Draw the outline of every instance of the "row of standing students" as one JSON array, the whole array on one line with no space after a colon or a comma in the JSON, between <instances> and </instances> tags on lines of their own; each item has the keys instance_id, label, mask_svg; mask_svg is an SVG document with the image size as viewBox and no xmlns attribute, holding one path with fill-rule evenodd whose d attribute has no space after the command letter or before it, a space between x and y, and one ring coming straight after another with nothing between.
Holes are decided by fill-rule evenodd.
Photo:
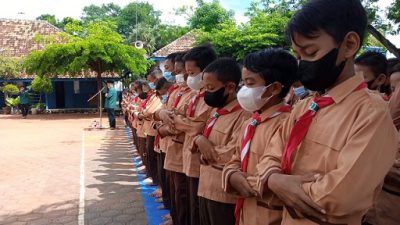
<instances>
[{"instance_id":1,"label":"row of standing students","mask_svg":"<svg viewBox=\"0 0 400 225\"><path fill-rule=\"evenodd\" d=\"M394 126L388 105L379 94L369 90L363 75L354 71L354 57L360 48L367 22L365 11L359 0L311 0L296 13L287 26L287 32L297 59L287 51L279 48L269 48L248 54L244 59L242 69L232 58L216 58L216 52L208 45L198 46L184 53L175 53L168 56L165 63L165 74L155 70L147 77L149 82L135 82L132 86L133 96L125 95L123 107L134 134L134 139L146 168L147 175L152 178L153 183L161 186L164 205L170 210L172 220L165 222L176 225L201 224L207 225L234 224L328 224L339 224L358 225L375 203L382 189L383 181L389 170L399 170L398 153L398 132ZM301 100L289 107L284 100L294 85L296 91L308 89L314 93L308 97L298 95ZM375 219L374 224L399 224L396 216L386 214L385 223ZM395 209L396 194L389 208Z\"/></svg>"}]
</instances>

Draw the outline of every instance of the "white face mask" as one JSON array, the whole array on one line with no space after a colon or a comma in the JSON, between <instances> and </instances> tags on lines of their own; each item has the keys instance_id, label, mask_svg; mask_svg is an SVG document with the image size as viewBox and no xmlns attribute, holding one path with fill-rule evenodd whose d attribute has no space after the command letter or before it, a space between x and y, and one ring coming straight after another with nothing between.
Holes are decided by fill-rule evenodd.
<instances>
[{"instance_id":1,"label":"white face mask","mask_svg":"<svg viewBox=\"0 0 400 225\"><path fill-rule=\"evenodd\" d=\"M188 86L193 90L199 91L203 86L203 82L202 77L203 73L202 72L200 73L195 76L188 76L187 83Z\"/></svg>"},{"instance_id":2,"label":"white face mask","mask_svg":"<svg viewBox=\"0 0 400 225\"><path fill-rule=\"evenodd\" d=\"M178 74L175 76L176 82L178 85L186 83L185 82L184 75L182 74Z\"/></svg>"},{"instance_id":3,"label":"white face mask","mask_svg":"<svg viewBox=\"0 0 400 225\"><path fill-rule=\"evenodd\" d=\"M273 96L273 95L267 98L262 98L262 96L270 85L266 86L262 86L258 87L250 88L243 86L238 93L237 96L238 101L242 108L246 110L246 111L253 112L261 109Z\"/></svg>"}]
</instances>

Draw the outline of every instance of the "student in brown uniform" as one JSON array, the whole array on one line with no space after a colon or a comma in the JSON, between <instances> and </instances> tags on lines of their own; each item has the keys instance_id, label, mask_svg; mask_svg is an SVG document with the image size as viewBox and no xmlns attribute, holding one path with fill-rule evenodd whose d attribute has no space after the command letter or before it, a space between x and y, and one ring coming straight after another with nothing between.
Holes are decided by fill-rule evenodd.
<instances>
[{"instance_id":1,"label":"student in brown uniform","mask_svg":"<svg viewBox=\"0 0 400 225\"><path fill-rule=\"evenodd\" d=\"M163 141L157 133L154 146L155 150L159 152L157 155L158 174L161 190L161 199L163 203L163 208L170 209L169 186L167 181L166 172L164 168L165 154L166 150L165 143L164 145L165 139ZM166 107L169 92L173 91L175 85L169 82L163 77L156 82L156 91L158 95L159 95L161 99L162 107ZM156 121L157 128L161 126L161 121ZM154 196L157 197L159 196Z\"/></svg>"},{"instance_id":2,"label":"student in brown uniform","mask_svg":"<svg viewBox=\"0 0 400 225\"><path fill-rule=\"evenodd\" d=\"M141 112L138 117L144 120L143 129L146 136L146 156L147 164L146 162L147 167L148 175L150 179L144 182L150 185L159 185L159 180L157 174L157 156L154 150L154 144L155 136L157 135L157 131L155 125L154 117L154 113L162 107L161 101L159 97L155 92L155 84L144 87L149 89L145 91L151 96L148 101L148 102ZM155 77L154 73L151 73L148 77L154 76Z\"/></svg>"},{"instance_id":3,"label":"student in brown uniform","mask_svg":"<svg viewBox=\"0 0 400 225\"><path fill-rule=\"evenodd\" d=\"M249 118L250 114L241 108L236 98L236 94L241 77L241 71L239 66L233 59L227 58L221 58L216 60L205 68L203 77L205 92L204 100L208 106L215 108L206 124L203 134L196 136L194 141L201 155L201 161L198 193L199 197L200 224L205 225L230 225L235 223L234 213L236 198L232 195L225 193L221 186L222 180L222 170L226 162L230 160L234 152L238 137L238 132L243 122Z\"/></svg>"},{"instance_id":4,"label":"student in brown uniform","mask_svg":"<svg viewBox=\"0 0 400 225\"><path fill-rule=\"evenodd\" d=\"M160 132L160 128L165 124L172 124L172 115L171 111L173 108L174 101L177 94L179 90L179 86L175 82L175 58L180 53L170 53L166 58L164 66L164 72L163 77L168 83L164 85L169 87L165 91L164 88L157 89L162 96L163 107L155 113L155 119L160 121L160 125L158 127L158 134L156 137L157 143L156 147L160 149L161 154L163 163L163 167L162 168L165 175L165 180L166 182L162 188L163 201L166 208L170 210L170 215L165 215L164 218L166 220L165 224L172 224L172 218L175 218L175 222L177 220L176 209L172 205L172 201L175 199L170 196L170 187L171 173L164 169L165 159L167 148L167 138L161 138Z\"/></svg>"},{"instance_id":5,"label":"student in brown uniform","mask_svg":"<svg viewBox=\"0 0 400 225\"><path fill-rule=\"evenodd\" d=\"M278 131L271 141L261 163L258 177L255 181L249 180L250 184L260 195L263 191L272 192L285 203L282 221L284 225L338 224L359 225L363 216L372 205L375 198L380 191L384 177L392 166L397 149L398 136L392 122L388 107L382 98L368 90L362 76L354 73L354 57L360 48L367 23L366 12L359 0L309 0L294 16L289 23L287 30L292 43L293 50L300 61L298 73L301 82L309 89L316 92L314 97L298 103L293 109L289 118L283 122L282 128Z\"/></svg>"},{"instance_id":6,"label":"student in brown uniform","mask_svg":"<svg viewBox=\"0 0 400 225\"><path fill-rule=\"evenodd\" d=\"M397 155L396 160L389 172L386 176L381 193L379 195L374 204L374 208L369 212L363 225L395 225L400 224L399 210L398 206L400 205L400 150ZM390 76L393 94L389 102L389 106L392 116L394 124L399 131L400 127L399 112L400 104L400 63L388 69L388 74Z\"/></svg>"},{"instance_id":7,"label":"student in brown uniform","mask_svg":"<svg viewBox=\"0 0 400 225\"><path fill-rule=\"evenodd\" d=\"M388 101L389 97L384 94L386 93L381 93L381 89L385 84L388 77L386 74L387 70L387 60L385 56L381 53L377 52L366 52L358 56L355 60L355 73L363 73L364 79L368 86L369 90L375 90L376 92L381 94L384 99Z\"/></svg>"},{"instance_id":8,"label":"student in brown uniform","mask_svg":"<svg viewBox=\"0 0 400 225\"><path fill-rule=\"evenodd\" d=\"M170 177L169 183L170 187L171 205L171 211L174 211L172 219L175 225L185 225L189 223L189 217L188 200L186 176L183 172L182 151L185 134L175 129L172 118L178 115L185 115L188 103L192 96L190 89L186 84L187 74L185 70L183 58L184 53L180 53L175 59L175 79L178 86L179 86L178 91L174 99L169 99L174 102L168 112L172 122L162 120L165 123L158 129L160 136L166 138L167 142L167 147L164 168L169 171Z\"/></svg>"},{"instance_id":9,"label":"student in brown uniform","mask_svg":"<svg viewBox=\"0 0 400 225\"><path fill-rule=\"evenodd\" d=\"M284 103L284 99L296 78L297 66L297 61L290 53L282 49L276 48L270 48L247 55L244 61L244 66L242 72L242 78L244 85L238 93L238 100L243 109L253 113L252 118L248 120L243 124L239 133L240 138L234 155L230 161L225 165L222 176L224 190L241 198L236 202L235 216L237 225L280 225L283 207L280 202L271 200L271 195L265 195L261 197L254 196L257 194L251 187L246 179L257 179L252 177L257 171L257 166L263 154L264 149L280 126L283 120L289 116L290 106Z\"/></svg>"},{"instance_id":10,"label":"student in brown uniform","mask_svg":"<svg viewBox=\"0 0 400 225\"><path fill-rule=\"evenodd\" d=\"M187 84L191 88L193 96L188 105L185 116L178 116L174 118L175 128L185 133L185 137L183 147L183 171L187 177L190 214L190 225L198 225L200 222L199 215L198 188L200 172L200 154L197 150L194 144L194 137L202 133L206 122L208 119L212 108L207 105L204 100L204 95L205 91L203 87L202 72L205 68L208 65L217 58L215 51L210 45L204 45L195 47L188 51L184 57L185 63L185 68L188 74Z\"/></svg>"}]
</instances>

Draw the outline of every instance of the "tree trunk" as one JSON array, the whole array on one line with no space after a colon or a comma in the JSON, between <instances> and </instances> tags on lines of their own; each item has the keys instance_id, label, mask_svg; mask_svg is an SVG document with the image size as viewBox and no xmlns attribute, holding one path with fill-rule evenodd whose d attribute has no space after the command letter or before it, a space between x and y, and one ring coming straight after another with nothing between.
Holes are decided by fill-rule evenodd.
<instances>
[{"instance_id":1,"label":"tree trunk","mask_svg":"<svg viewBox=\"0 0 400 225\"><path fill-rule=\"evenodd\" d=\"M101 77L102 71L96 71L97 73L97 91L99 91L103 88L102 79L102 75ZM99 95L103 95L102 94L101 92L98 96L96 96L97 107L101 106L99 104L100 99Z\"/></svg>"},{"instance_id":2,"label":"tree trunk","mask_svg":"<svg viewBox=\"0 0 400 225\"><path fill-rule=\"evenodd\" d=\"M368 32L372 35L388 49L389 51L390 52L396 56L396 58L400 58L400 49L398 48L381 34L376 28L371 25L368 25L368 29L367 27Z\"/></svg>"}]
</instances>

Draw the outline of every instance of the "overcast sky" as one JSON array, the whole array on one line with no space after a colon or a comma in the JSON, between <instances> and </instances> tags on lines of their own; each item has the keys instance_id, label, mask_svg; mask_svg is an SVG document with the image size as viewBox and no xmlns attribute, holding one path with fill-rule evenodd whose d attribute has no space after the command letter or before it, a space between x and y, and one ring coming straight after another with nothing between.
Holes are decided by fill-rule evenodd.
<instances>
[{"instance_id":1,"label":"overcast sky","mask_svg":"<svg viewBox=\"0 0 400 225\"><path fill-rule=\"evenodd\" d=\"M92 4L100 5L104 3L112 2L121 6L124 6L131 2L135 2L135 0L9 0L0 7L0 18L21 19L34 19L42 14L54 14L59 19L69 16L79 19L81 16L83 7ZM155 9L159 10L163 13L161 18L164 23L185 25L185 20L178 16L174 15L174 9L184 5L195 5L195 0L140 0L142 1L146 1L153 5ZM224 8L234 10L236 20L240 22L246 21L244 13L250 4L251 0L219 0ZM380 9L385 9L394 0L380 0L379 5ZM205 0L209 2L210 0Z\"/></svg>"},{"instance_id":2,"label":"overcast sky","mask_svg":"<svg viewBox=\"0 0 400 225\"><path fill-rule=\"evenodd\" d=\"M131 2L135 2L135 0L6 0L2 0L8 3L3 3L0 9L0 18L19 19L34 19L43 14L50 14L55 15L59 20L67 16L79 19L82 14L82 9L86 6L93 4L99 5L112 2L121 6L122 7ZM153 5L155 9L161 11L162 13L161 19L163 23L181 25L185 25L186 21L180 16L176 16L174 13L174 9L184 5L193 6L197 5L195 0L141 0L142 2L146 1ZM244 22L248 20L244 15L252 0L219 0L224 8L235 11L235 17L238 22ZM379 8L384 11L394 0L379 0ZM398 46L400 46L400 38L389 36L389 39ZM206 0L207 2L211 2L213 0Z\"/></svg>"}]
</instances>

